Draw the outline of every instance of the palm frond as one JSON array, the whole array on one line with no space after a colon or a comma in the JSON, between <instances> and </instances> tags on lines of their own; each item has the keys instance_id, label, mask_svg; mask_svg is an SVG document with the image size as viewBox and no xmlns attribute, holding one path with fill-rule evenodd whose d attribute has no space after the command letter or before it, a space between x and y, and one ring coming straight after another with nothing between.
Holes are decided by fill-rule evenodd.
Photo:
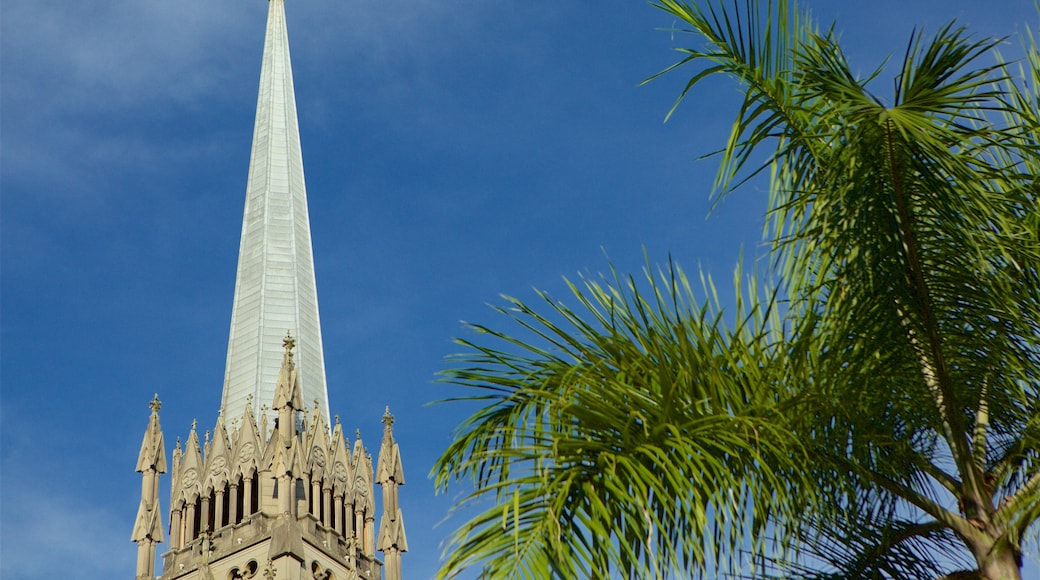
<instances>
[{"instance_id":1,"label":"palm frond","mask_svg":"<svg viewBox=\"0 0 1040 580\"><path fill-rule=\"evenodd\" d=\"M643 280L647 292L632 278L588 280L570 286L579 311L541 293L551 315L544 316L520 301L511 300L511 310L500 310L536 340L516 338L476 325L472 329L497 340L498 348L463 342L471 351L457 358L443 380L479 390L483 408L460 427L455 441L437 463L433 475L442 490L453 478L469 477L474 489L463 503L491 503L455 535L444 568L444 574L481 564L494 576L537 575L534 571L553 569L563 577L603 577L613 570L637 571L639 577L658 577L668 571L735 568L736 562L723 560L722 545L762 541L766 523L785 513L793 517L807 498L787 496L804 461L798 442L785 428L778 397L776 369L766 365L769 331L762 310L744 312L735 330L727 330L715 305L695 302L687 277L675 265Z\"/></svg>"}]
</instances>

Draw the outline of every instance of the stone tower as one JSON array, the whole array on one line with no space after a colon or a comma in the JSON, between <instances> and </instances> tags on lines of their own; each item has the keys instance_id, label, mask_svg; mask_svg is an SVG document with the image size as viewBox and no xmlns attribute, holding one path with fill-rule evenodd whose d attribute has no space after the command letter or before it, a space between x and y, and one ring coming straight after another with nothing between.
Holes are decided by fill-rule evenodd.
<instances>
[{"instance_id":1,"label":"stone tower","mask_svg":"<svg viewBox=\"0 0 1040 580\"><path fill-rule=\"evenodd\" d=\"M270 0L222 399L216 423L201 439L194 423L183 447L179 438L172 454L168 545L160 575L155 570L157 544L165 541L159 497L159 477L168 470L157 395L150 404L151 411L136 468L142 475L141 501L131 538L138 546L136 580L313 579L380 579L384 568L374 552L384 552L386 580L401 580L401 553L408 550L397 490L404 482L400 453L392 432L393 418L387 409L377 471L358 432L351 445L338 418L330 422L303 169L283 0ZM374 483L382 486L382 515L377 538Z\"/></svg>"}]
</instances>

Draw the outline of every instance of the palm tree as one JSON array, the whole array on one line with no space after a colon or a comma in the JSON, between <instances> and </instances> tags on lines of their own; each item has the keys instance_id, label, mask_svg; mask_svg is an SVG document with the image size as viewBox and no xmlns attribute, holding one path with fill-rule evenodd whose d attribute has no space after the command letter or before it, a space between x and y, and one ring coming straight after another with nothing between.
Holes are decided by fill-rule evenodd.
<instances>
[{"instance_id":1,"label":"palm tree","mask_svg":"<svg viewBox=\"0 0 1040 580\"><path fill-rule=\"evenodd\" d=\"M709 278L694 289L680 268L671 263L637 278L616 273L571 284L573 308L543 292L541 310L515 299L499 310L520 328L509 333L478 325L444 380L473 389L465 399L481 404L433 468L438 487L468 480L468 521L454 534L442 575L478 567L487 577L652 578L718 574L790 578L1021 578L1022 541L1035 533L1040 507L1040 56L1032 39L1019 66L978 64L998 43L973 39L954 25L911 39L888 102L870 91L880 71L862 80L853 74L833 33L819 31L792 2L734 4L659 0L657 6L684 22L703 43L662 74L699 65L678 101L693 94L702 78L726 74L744 87L744 100L722 153L716 191L723 196L760 171L770 174L771 267L738 280L735 311L723 314Z\"/></svg>"}]
</instances>

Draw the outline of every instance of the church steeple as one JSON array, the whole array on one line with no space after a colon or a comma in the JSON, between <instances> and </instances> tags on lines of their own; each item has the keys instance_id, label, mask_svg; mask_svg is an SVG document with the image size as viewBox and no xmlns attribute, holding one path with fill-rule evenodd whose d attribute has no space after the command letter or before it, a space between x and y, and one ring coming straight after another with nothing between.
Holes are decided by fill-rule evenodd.
<instances>
[{"instance_id":1,"label":"church steeple","mask_svg":"<svg viewBox=\"0 0 1040 580\"><path fill-rule=\"evenodd\" d=\"M325 422L329 422L327 393L303 166L283 0L270 0L248 179L222 401L221 406L227 416L238 417L251 396L254 414L260 415L260 405L272 402L283 357L281 338L289 331L295 338L297 356L295 363L305 401L318 400Z\"/></svg>"},{"instance_id":2,"label":"church steeple","mask_svg":"<svg viewBox=\"0 0 1040 580\"><path fill-rule=\"evenodd\" d=\"M171 469L169 549L163 556L162 580L196 580L264 578L379 579L382 563L377 559L375 491L371 457L358 436L351 451L338 417L332 429L330 425L301 152L285 23L284 0L270 0L222 401L215 425L201 443L195 421L182 449L178 438ZM137 580L153 579L156 544L164 540L158 502L158 476L167 469L156 397L136 469L142 473L142 497L131 540L138 543ZM387 421L380 461L385 503L389 501L379 547L387 556L387 580L400 580L400 553L407 550L396 490L403 482L399 454ZM308 418L303 401L315 404Z\"/></svg>"}]
</instances>

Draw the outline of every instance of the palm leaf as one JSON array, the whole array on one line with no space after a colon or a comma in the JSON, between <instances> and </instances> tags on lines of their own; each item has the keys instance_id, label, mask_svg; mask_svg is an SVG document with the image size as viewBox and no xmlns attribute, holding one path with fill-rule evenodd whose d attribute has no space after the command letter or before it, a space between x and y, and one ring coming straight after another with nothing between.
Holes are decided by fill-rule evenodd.
<instances>
[{"instance_id":1,"label":"palm leaf","mask_svg":"<svg viewBox=\"0 0 1040 580\"><path fill-rule=\"evenodd\" d=\"M634 279L588 280L570 287L582 310L576 311L542 293L553 316L543 316L517 300L504 313L543 345L476 326L475 331L495 338L501 348L464 343L472 351L457 358L444 380L479 390L485 407L464 424L434 470L437 483L443 489L452 478L469 477L475 488L462 504L492 502L453 537L443 574L482 564L491 576L535 576L548 569L563 577L604 577L614 570L638 571L639 577L658 577L672 570L736 568L737 562L719 558L721 545L763 541L766 523L782 512L792 516L800 509L786 497L802 461L798 443L785 428L774 368L762 364L769 328L763 311L746 312L736 330L727 330L714 304L696 304L685 275L674 265L655 276L647 275L643 292Z\"/></svg>"}]
</instances>

